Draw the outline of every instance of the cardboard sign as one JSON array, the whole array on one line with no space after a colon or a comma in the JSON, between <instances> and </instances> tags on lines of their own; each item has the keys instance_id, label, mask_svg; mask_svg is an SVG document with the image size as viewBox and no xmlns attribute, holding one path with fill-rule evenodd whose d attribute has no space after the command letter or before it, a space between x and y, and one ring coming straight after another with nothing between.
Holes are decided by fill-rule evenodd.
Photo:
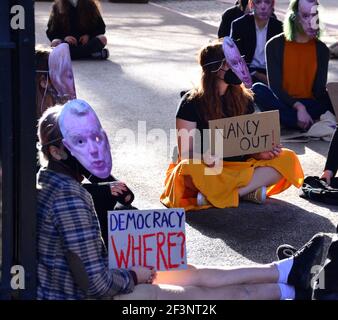
<instances>
[{"instance_id":1,"label":"cardboard sign","mask_svg":"<svg viewBox=\"0 0 338 320\"><path fill-rule=\"evenodd\" d=\"M330 82L332 83L328 83L327 86L328 93L333 106L334 111L336 116L337 122L338 120L338 82Z\"/></svg>"},{"instance_id":2,"label":"cardboard sign","mask_svg":"<svg viewBox=\"0 0 338 320\"><path fill-rule=\"evenodd\" d=\"M235 117L213 120L209 121L211 145L211 153L224 158L229 157L256 153L271 150L280 143L280 132L279 111L268 111Z\"/></svg>"},{"instance_id":3,"label":"cardboard sign","mask_svg":"<svg viewBox=\"0 0 338 320\"><path fill-rule=\"evenodd\" d=\"M156 210L134 210L108 211L108 238L109 268L128 268L135 265L142 266L151 266L158 270L185 269L187 264L186 255L185 228L185 214L184 209L174 209Z\"/></svg>"}]
</instances>

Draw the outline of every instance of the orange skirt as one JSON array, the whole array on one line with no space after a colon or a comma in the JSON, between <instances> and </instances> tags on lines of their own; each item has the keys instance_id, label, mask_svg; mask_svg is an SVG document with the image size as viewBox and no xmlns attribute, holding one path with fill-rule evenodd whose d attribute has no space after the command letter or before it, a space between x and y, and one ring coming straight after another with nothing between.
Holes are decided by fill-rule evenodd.
<instances>
[{"instance_id":1,"label":"orange skirt","mask_svg":"<svg viewBox=\"0 0 338 320\"><path fill-rule=\"evenodd\" d=\"M258 160L251 158L244 162L231 162L223 161L223 168L220 173L214 175L206 174L206 170L211 170L202 163L195 164L188 160L183 160L177 163L170 164L166 172L165 187L160 199L163 204L168 207L184 208L186 211L203 209L213 207L221 208L232 207L238 207L239 201L238 189L247 185L251 181L255 168L260 167L271 167L278 171L282 176L281 180L275 184L267 188L267 196L278 194L293 185L298 188L302 185L304 177L303 171L297 156L293 151L283 148L279 156L271 160ZM185 188L184 177L187 175L191 176L194 186L206 197L210 204L203 206L197 206L197 198L183 198Z\"/></svg>"}]
</instances>

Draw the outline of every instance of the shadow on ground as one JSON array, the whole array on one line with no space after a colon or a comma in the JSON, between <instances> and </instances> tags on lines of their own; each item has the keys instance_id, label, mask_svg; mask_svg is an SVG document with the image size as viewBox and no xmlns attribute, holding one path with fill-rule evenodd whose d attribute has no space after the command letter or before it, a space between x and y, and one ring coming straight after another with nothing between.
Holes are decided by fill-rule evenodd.
<instances>
[{"instance_id":1,"label":"shadow on ground","mask_svg":"<svg viewBox=\"0 0 338 320\"><path fill-rule=\"evenodd\" d=\"M290 203L275 199L268 199L264 206L247 203L241 203L239 208L217 209L213 209L191 212L186 213L186 220L189 225L198 230L207 237L220 239L224 241L227 246L252 261L259 263L267 263L276 259L275 254L276 244L288 243L298 248L308 241L313 235L319 232L335 232L335 227L330 220L317 214L305 210Z\"/></svg>"}]
</instances>

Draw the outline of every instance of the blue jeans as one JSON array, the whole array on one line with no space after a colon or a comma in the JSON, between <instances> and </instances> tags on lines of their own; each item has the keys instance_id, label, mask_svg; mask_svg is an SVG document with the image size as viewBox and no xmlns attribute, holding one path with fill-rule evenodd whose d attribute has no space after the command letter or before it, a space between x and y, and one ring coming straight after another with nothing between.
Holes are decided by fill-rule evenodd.
<instances>
[{"instance_id":1,"label":"blue jeans","mask_svg":"<svg viewBox=\"0 0 338 320\"><path fill-rule=\"evenodd\" d=\"M252 88L255 95L255 102L259 109L263 111L279 110L280 116L280 120L281 124L287 127L292 128L298 128L297 121L297 111L291 106L287 105L278 98L269 87L262 83L255 83ZM319 100L311 99L298 99L298 101L302 103L313 120L319 119L321 115L327 111L334 113L333 108L331 102L327 93Z\"/></svg>"}]
</instances>

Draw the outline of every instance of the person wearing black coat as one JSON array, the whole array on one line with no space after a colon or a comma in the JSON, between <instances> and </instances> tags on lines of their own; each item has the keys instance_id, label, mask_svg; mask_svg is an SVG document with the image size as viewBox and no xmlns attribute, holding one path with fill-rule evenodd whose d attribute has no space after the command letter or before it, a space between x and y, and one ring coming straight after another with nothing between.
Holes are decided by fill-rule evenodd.
<instances>
[{"instance_id":1,"label":"person wearing black coat","mask_svg":"<svg viewBox=\"0 0 338 320\"><path fill-rule=\"evenodd\" d=\"M50 15L46 32L48 38L51 42L51 46L54 47L63 42L67 42L70 47L71 59L86 59L90 58L99 59L107 59L109 55L108 49L104 48L107 43L107 38L104 36L106 27L99 10L99 6L96 0L55 0Z\"/></svg>"},{"instance_id":2,"label":"person wearing black coat","mask_svg":"<svg viewBox=\"0 0 338 320\"><path fill-rule=\"evenodd\" d=\"M254 83L259 81L267 84L266 70L265 47L268 40L277 35L283 32L283 26L282 22L273 17L274 5L274 0L251 0L249 4L253 10L253 14L247 14L240 18L232 22L231 31L231 36L236 43L240 51L249 67Z\"/></svg>"},{"instance_id":3,"label":"person wearing black coat","mask_svg":"<svg viewBox=\"0 0 338 320\"><path fill-rule=\"evenodd\" d=\"M218 38L222 38L226 36L230 36L231 28L231 23L242 16L247 12L248 6L248 0L238 0L233 7L229 8L228 9L224 11L218 31Z\"/></svg>"}]
</instances>

